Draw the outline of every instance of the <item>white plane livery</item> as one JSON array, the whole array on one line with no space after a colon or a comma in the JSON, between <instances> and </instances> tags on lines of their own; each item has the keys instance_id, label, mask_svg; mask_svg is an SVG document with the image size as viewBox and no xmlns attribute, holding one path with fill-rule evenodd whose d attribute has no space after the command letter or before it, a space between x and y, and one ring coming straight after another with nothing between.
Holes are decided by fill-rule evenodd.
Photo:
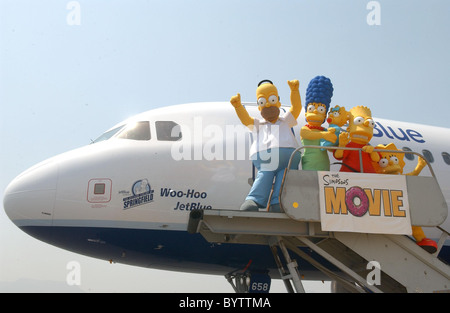
<instances>
[{"instance_id":1,"label":"white plane livery","mask_svg":"<svg viewBox=\"0 0 450 313\"><path fill-rule=\"evenodd\" d=\"M248 155L251 138L249 131L242 126L230 102L186 104L155 109L135 116L111 128L91 144L46 160L23 172L10 183L4 194L4 208L8 216L17 226L28 234L52 245L88 256L137 266L175 271L221 275L244 268L255 271L266 271L276 279L279 275L273 256L268 246L237 244L210 244L199 234L188 234L187 227L190 210L198 209L217 209L238 210L249 191L255 172ZM371 145L394 143L400 149L416 151L424 155L432 165L448 205L450 205L450 129L379 119L375 119L376 125ZM305 261L297 260L306 280L326 280L329 278ZM446 240L439 257L450 264L450 241ZM300 144L299 132L305 120L303 111L298 119L299 123L293 130ZM246 104L250 116L260 116L256 105ZM415 169L417 157L407 161L407 168ZM439 234L426 230L427 237L438 240ZM448 219L440 226L448 231L450 227ZM332 170L338 171L340 167L336 166ZM427 176L427 169L422 174Z\"/></svg>"}]
</instances>

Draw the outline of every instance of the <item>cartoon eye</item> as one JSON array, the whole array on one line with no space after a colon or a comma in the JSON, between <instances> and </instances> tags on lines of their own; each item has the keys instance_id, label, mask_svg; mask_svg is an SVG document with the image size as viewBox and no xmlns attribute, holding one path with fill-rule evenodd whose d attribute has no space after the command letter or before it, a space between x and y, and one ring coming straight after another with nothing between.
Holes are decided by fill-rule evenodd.
<instances>
[{"instance_id":1,"label":"cartoon eye","mask_svg":"<svg viewBox=\"0 0 450 313\"><path fill-rule=\"evenodd\" d=\"M336 116L336 118L340 116L340 113L338 112L334 112L332 113L335 118Z\"/></svg>"},{"instance_id":2,"label":"cartoon eye","mask_svg":"<svg viewBox=\"0 0 450 313\"><path fill-rule=\"evenodd\" d=\"M364 119L363 117L356 117L354 120L354 125L359 125L363 124L365 120Z\"/></svg>"},{"instance_id":3,"label":"cartoon eye","mask_svg":"<svg viewBox=\"0 0 450 313\"><path fill-rule=\"evenodd\" d=\"M268 99L270 104L276 104L278 101L278 97L275 95L273 95L268 98L270 99Z\"/></svg>"},{"instance_id":4,"label":"cartoon eye","mask_svg":"<svg viewBox=\"0 0 450 313\"><path fill-rule=\"evenodd\" d=\"M367 119L368 125L369 127L374 128L375 126L375 122L371 119Z\"/></svg>"},{"instance_id":5,"label":"cartoon eye","mask_svg":"<svg viewBox=\"0 0 450 313\"><path fill-rule=\"evenodd\" d=\"M389 159L392 161L394 165L398 165L399 163L399 159L396 157L394 156Z\"/></svg>"},{"instance_id":6,"label":"cartoon eye","mask_svg":"<svg viewBox=\"0 0 450 313\"><path fill-rule=\"evenodd\" d=\"M322 106L318 106L317 111L322 114L324 114L326 112L326 108Z\"/></svg>"},{"instance_id":7,"label":"cartoon eye","mask_svg":"<svg viewBox=\"0 0 450 313\"><path fill-rule=\"evenodd\" d=\"M265 105L267 102L266 98L262 97L258 98L258 106L265 106Z\"/></svg>"},{"instance_id":8,"label":"cartoon eye","mask_svg":"<svg viewBox=\"0 0 450 313\"><path fill-rule=\"evenodd\" d=\"M379 162L378 162L380 167L382 168L386 168L388 166L389 162L386 158L382 158L382 160L381 158Z\"/></svg>"},{"instance_id":9,"label":"cartoon eye","mask_svg":"<svg viewBox=\"0 0 450 313\"><path fill-rule=\"evenodd\" d=\"M308 105L307 110L310 114L311 113L314 112L315 108L315 106L313 105Z\"/></svg>"}]
</instances>

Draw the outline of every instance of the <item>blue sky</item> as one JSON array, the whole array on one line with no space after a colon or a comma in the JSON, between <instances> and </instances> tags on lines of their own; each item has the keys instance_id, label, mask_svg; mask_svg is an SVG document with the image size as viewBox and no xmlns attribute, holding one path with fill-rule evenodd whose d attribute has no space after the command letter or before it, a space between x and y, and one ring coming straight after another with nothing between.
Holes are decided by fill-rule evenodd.
<instances>
[{"instance_id":1,"label":"blue sky","mask_svg":"<svg viewBox=\"0 0 450 313\"><path fill-rule=\"evenodd\" d=\"M261 79L271 79L278 87L282 102L289 102L289 89L285 81L299 78L302 100L309 80L318 75L330 76L335 89L332 103L352 107L358 105L369 106L376 117L447 127L448 91L450 84L450 0L411 0L379 1L381 25L368 25L367 16L371 11L366 8L369 0L228 1L165 1L85 0L75 1L79 6L80 25L69 25L66 18L74 11L66 8L69 1L0 0L0 142L3 152L0 157L0 196L12 179L28 167L51 156L87 144L105 130L130 116L153 108L189 102L227 101L239 91L244 101L254 101L256 85ZM79 257L38 242L17 230L0 210L0 282L28 278L59 280L65 272L65 262ZM45 251L64 267L59 274L49 271L46 276L32 271L29 257L38 265L47 264L40 251ZM223 278L223 286L229 287Z\"/></svg>"}]
</instances>

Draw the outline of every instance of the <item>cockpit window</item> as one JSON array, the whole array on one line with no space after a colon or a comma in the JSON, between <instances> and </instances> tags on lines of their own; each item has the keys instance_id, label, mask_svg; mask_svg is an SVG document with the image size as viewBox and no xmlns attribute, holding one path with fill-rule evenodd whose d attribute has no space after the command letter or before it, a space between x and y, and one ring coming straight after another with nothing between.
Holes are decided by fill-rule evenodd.
<instances>
[{"instance_id":1,"label":"cockpit window","mask_svg":"<svg viewBox=\"0 0 450 313\"><path fill-rule=\"evenodd\" d=\"M172 121L156 121L155 123L157 136L157 140L162 141L177 141L181 139L182 135L180 125Z\"/></svg>"},{"instance_id":2,"label":"cockpit window","mask_svg":"<svg viewBox=\"0 0 450 313\"><path fill-rule=\"evenodd\" d=\"M133 123L126 126L123 131L120 132L117 136L117 138L133 140L142 140L140 141L150 140L151 137L150 132L150 126L148 121L141 121L139 122Z\"/></svg>"},{"instance_id":3,"label":"cockpit window","mask_svg":"<svg viewBox=\"0 0 450 313\"><path fill-rule=\"evenodd\" d=\"M116 134L121 130L123 129L125 125L122 125L118 127L104 133L96 139L92 141L92 143L96 143L107 140L114 136Z\"/></svg>"}]
</instances>

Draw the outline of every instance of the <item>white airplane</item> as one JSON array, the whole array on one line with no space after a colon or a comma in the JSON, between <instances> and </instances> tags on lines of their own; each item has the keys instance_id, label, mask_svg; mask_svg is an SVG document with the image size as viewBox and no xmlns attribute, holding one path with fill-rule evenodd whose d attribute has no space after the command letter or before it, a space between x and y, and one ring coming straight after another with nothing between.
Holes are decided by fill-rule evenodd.
<instances>
[{"instance_id":1,"label":"white airplane","mask_svg":"<svg viewBox=\"0 0 450 313\"><path fill-rule=\"evenodd\" d=\"M199 234L188 234L187 227L190 211L194 209L217 209L238 210L249 191L255 172L249 157L250 133L240 122L230 102L188 104L159 108L137 115L111 128L91 144L46 160L23 172L10 183L4 194L4 208L9 218L22 230L32 236L57 247L92 257L136 266L174 271L221 275L245 268L253 272L266 271L273 278L280 277L273 256L268 246L259 245L211 244ZM450 129L379 119L375 119L376 125L371 145L395 143L398 148L422 153L432 165L448 205L450 206ZM305 261L297 260L306 280L329 280L329 278ZM440 254L441 259L450 264L450 241L446 240ZM299 132L305 121L303 109L298 124L293 130L300 144ZM256 105L246 104L250 116L261 116ZM427 236L437 241L440 235L425 229ZM418 157L407 161L407 166L414 170ZM450 230L449 218L440 227ZM340 170L337 166L331 170Z\"/></svg>"}]
</instances>

